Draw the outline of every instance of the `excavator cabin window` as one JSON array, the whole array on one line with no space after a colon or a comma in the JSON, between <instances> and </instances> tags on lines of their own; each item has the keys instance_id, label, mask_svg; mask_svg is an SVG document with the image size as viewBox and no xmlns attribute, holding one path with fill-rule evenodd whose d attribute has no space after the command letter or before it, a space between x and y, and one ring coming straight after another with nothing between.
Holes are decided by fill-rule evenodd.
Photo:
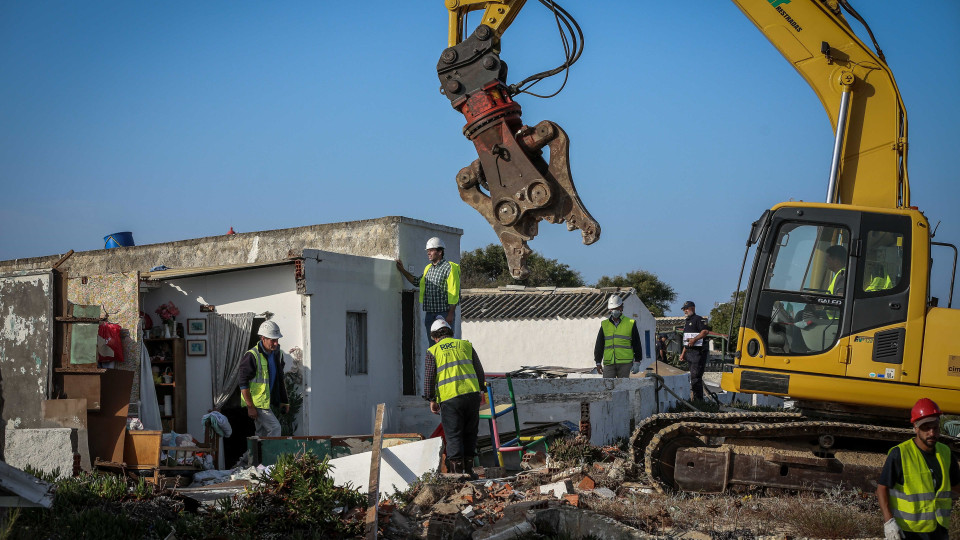
<instances>
[{"instance_id":1,"label":"excavator cabin window","mask_svg":"<svg viewBox=\"0 0 960 540\"><path fill-rule=\"evenodd\" d=\"M766 339L766 347L772 354L807 355L819 354L831 348L836 342L842 316L846 286L850 233L846 227L804 223L789 222L781 224L773 245L756 313L756 328Z\"/></svg>"}]
</instances>

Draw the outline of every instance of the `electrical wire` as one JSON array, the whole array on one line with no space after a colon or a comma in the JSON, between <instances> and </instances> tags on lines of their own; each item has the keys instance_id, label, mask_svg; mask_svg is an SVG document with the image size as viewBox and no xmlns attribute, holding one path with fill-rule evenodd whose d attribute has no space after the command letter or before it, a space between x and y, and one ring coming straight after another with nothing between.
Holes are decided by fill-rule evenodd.
<instances>
[{"instance_id":1,"label":"electrical wire","mask_svg":"<svg viewBox=\"0 0 960 540\"><path fill-rule=\"evenodd\" d=\"M536 97L545 98L556 96L565 86L568 79L570 67L578 60L582 53L584 44L584 38L582 30L574 18L553 0L538 0L554 14L564 51L565 61L559 66L553 69L534 74L508 87L511 96L523 93ZM530 91L533 86L547 78L558 74L564 72L563 82L555 92L545 95L537 94Z\"/></svg>"}]
</instances>

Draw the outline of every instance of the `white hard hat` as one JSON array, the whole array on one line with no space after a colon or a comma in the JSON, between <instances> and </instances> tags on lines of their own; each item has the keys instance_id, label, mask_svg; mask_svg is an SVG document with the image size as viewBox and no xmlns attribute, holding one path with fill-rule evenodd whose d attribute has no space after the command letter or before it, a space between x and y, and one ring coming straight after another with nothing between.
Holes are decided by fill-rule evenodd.
<instances>
[{"instance_id":1,"label":"white hard hat","mask_svg":"<svg viewBox=\"0 0 960 540\"><path fill-rule=\"evenodd\" d=\"M443 318L439 318L433 322L431 326L431 333L435 332L442 328L450 328L450 325Z\"/></svg>"},{"instance_id":2,"label":"white hard hat","mask_svg":"<svg viewBox=\"0 0 960 540\"><path fill-rule=\"evenodd\" d=\"M607 305L607 309L616 309L621 307L623 303L621 298L616 295L611 295L608 300Z\"/></svg>"},{"instance_id":3,"label":"white hard hat","mask_svg":"<svg viewBox=\"0 0 960 540\"><path fill-rule=\"evenodd\" d=\"M274 321L267 320L261 324L258 331L258 335L272 339L278 339L282 337L278 326Z\"/></svg>"},{"instance_id":4,"label":"white hard hat","mask_svg":"<svg viewBox=\"0 0 960 540\"><path fill-rule=\"evenodd\" d=\"M442 240L438 237L431 237L427 242L425 249L437 249L435 248L445 249L445 246Z\"/></svg>"}]
</instances>

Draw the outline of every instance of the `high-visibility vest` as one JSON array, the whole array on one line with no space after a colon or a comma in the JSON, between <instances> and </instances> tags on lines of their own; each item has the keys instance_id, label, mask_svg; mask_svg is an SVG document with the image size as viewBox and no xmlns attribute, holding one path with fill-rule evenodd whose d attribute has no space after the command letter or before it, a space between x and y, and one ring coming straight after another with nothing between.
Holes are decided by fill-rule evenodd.
<instances>
[{"instance_id":1,"label":"high-visibility vest","mask_svg":"<svg viewBox=\"0 0 960 540\"><path fill-rule=\"evenodd\" d=\"M634 356L634 352L632 348L632 330L635 324L634 320L621 315L620 320L620 324L615 326L609 319L605 319L601 322L601 326L604 336L604 342L603 363L607 365L633 362Z\"/></svg>"},{"instance_id":2,"label":"high-visibility vest","mask_svg":"<svg viewBox=\"0 0 960 540\"><path fill-rule=\"evenodd\" d=\"M249 382L249 389L254 407L260 409L270 409L270 388L268 358L260 352L258 345L247 351L254 355L254 360L257 365L257 369L256 376ZM241 391L241 401L243 406L246 407L247 403ZM282 354L278 349L274 354Z\"/></svg>"},{"instance_id":3,"label":"high-visibility vest","mask_svg":"<svg viewBox=\"0 0 960 540\"><path fill-rule=\"evenodd\" d=\"M865 292L871 292L885 290L892 288L892 279L888 276L877 276L872 278L870 283L864 288Z\"/></svg>"},{"instance_id":4,"label":"high-visibility vest","mask_svg":"<svg viewBox=\"0 0 960 540\"><path fill-rule=\"evenodd\" d=\"M457 396L480 391L479 382L473 363L472 345L469 341L446 337L428 349L436 361L436 371L437 393L441 402L451 399Z\"/></svg>"},{"instance_id":5,"label":"high-visibility vest","mask_svg":"<svg viewBox=\"0 0 960 540\"><path fill-rule=\"evenodd\" d=\"M459 303L460 293L460 265L450 262L450 270L446 278L447 300L447 305L455 305ZM426 283L426 275L433 266L432 262L424 268L419 285L419 300L422 305L424 303Z\"/></svg>"},{"instance_id":6,"label":"high-visibility vest","mask_svg":"<svg viewBox=\"0 0 960 540\"><path fill-rule=\"evenodd\" d=\"M828 288L828 294L834 294L835 286L838 278L841 274L845 274L845 268L841 268L833 275L832 279Z\"/></svg>"},{"instance_id":7,"label":"high-visibility vest","mask_svg":"<svg viewBox=\"0 0 960 540\"><path fill-rule=\"evenodd\" d=\"M933 486L933 477L921 452L912 438L899 445L904 481L888 489L891 512L902 530L910 532L933 532L938 524L948 530L952 505L949 468L950 450L946 445L937 442L935 449L942 476L941 486Z\"/></svg>"}]
</instances>

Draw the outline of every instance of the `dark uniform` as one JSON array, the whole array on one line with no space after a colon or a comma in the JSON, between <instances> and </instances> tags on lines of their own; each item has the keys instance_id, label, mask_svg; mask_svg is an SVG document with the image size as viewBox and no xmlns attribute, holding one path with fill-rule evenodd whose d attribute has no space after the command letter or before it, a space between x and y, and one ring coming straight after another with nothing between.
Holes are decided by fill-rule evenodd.
<instances>
[{"instance_id":1,"label":"dark uniform","mask_svg":"<svg viewBox=\"0 0 960 540\"><path fill-rule=\"evenodd\" d=\"M706 341L702 338L692 346L687 345L687 340L697 335L703 330L709 328L704 318L694 313L686 318L683 331L683 342L686 349L685 358L689 365L691 392L692 399L702 400L704 395L703 382L703 376L707 359L707 350Z\"/></svg>"}]
</instances>

